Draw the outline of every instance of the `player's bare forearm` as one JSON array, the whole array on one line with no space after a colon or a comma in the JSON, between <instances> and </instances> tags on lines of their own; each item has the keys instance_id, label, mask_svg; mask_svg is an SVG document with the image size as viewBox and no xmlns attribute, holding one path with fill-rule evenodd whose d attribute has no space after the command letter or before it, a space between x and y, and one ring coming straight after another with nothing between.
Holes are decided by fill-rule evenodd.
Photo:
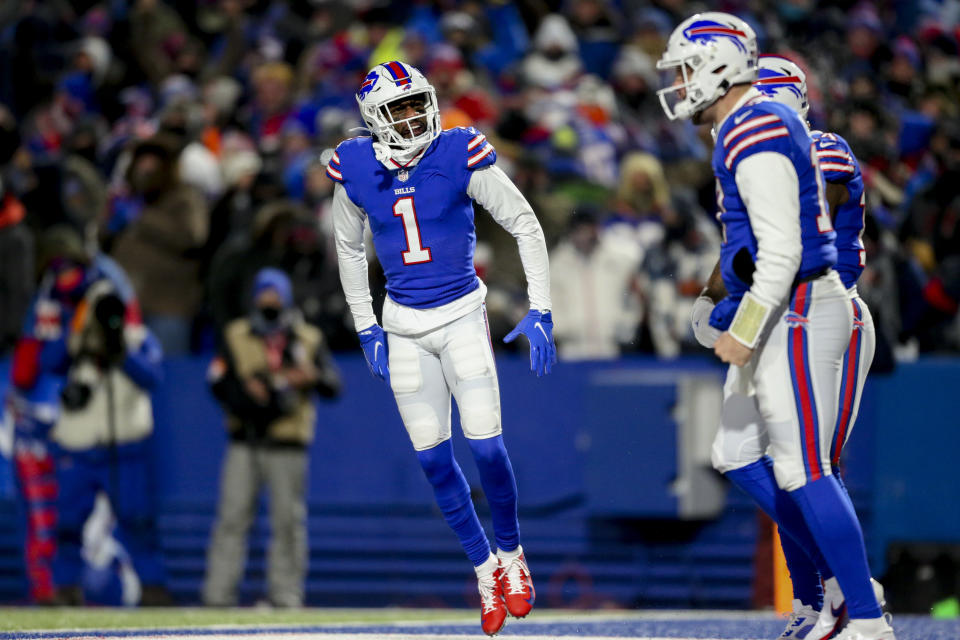
<instances>
[{"instance_id":1,"label":"player's bare forearm","mask_svg":"<svg viewBox=\"0 0 960 640\"><path fill-rule=\"evenodd\" d=\"M826 198L833 218L835 218L837 209L849 200L849 191L846 185L833 183L826 183Z\"/></svg>"},{"instance_id":2,"label":"player's bare forearm","mask_svg":"<svg viewBox=\"0 0 960 640\"><path fill-rule=\"evenodd\" d=\"M727 296L727 291L723 282L719 259L708 280L706 285L700 295L709 297L715 304Z\"/></svg>"}]
</instances>

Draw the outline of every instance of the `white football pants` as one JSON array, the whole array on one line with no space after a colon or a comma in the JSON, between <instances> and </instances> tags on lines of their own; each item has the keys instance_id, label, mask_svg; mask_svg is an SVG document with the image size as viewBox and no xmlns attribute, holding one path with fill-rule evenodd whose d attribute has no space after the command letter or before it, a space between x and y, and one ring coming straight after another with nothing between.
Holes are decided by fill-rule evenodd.
<instances>
[{"instance_id":1,"label":"white football pants","mask_svg":"<svg viewBox=\"0 0 960 640\"><path fill-rule=\"evenodd\" d=\"M432 448L451 437L451 394L456 400L465 437L472 439L484 439L499 435L502 431L498 381L484 306L471 313L427 333L411 336L388 333L388 354L391 385L401 417L415 450L419 451Z\"/></svg>"},{"instance_id":2,"label":"white football pants","mask_svg":"<svg viewBox=\"0 0 960 640\"><path fill-rule=\"evenodd\" d=\"M864 380L873 356L875 337L872 320L865 304L858 298L851 299L834 271L820 279L800 284L792 294L790 303L773 323L750 363L742 368L730 366L725 385L721 423L713 445L712 457L715 468L725 472L751 464L767 453L772 456L778 484L786 490L794 490L831 472L831 465L837 461L857 414Z\"/></svg>"}]
</instances>

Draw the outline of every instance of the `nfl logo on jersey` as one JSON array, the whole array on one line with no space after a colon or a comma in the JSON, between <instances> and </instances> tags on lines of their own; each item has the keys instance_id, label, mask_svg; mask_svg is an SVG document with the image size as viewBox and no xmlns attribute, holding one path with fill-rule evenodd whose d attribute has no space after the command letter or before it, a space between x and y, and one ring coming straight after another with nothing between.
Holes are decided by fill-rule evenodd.
<instances>
[{"instance_id":1,"label":"nfl logo on jersey","mask_svg":"<svg viewBox=\"0 0 960 640\"><path fill-rule=\"evenodd\" d=\"M409 178L409 172L405 169L401 169L398 173L396 178L402 182L406 182Z\"/></svg>"}]
</instances>

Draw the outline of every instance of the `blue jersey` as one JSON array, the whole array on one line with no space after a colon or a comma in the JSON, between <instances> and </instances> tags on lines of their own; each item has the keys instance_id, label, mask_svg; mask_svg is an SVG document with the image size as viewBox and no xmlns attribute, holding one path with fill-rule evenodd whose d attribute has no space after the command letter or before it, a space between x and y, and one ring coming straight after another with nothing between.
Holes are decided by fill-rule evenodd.
<instances>
[{"instance_id":1,"label":"blue jersey","mask_svg":"<svg viewBox=\"0 0 960 640\"><path fill-rule=\"evenodd\" d=\"M847 142L837 134L814 131L811 135L816 145L820 167L826 182L845 185L849 196L846 202L838 207L833 221L836 234L836 244L838 259L835 268L839 274L844 285L848 289L855 285L865 266L865 253L862 238L865 222L865 196L863 180L859 165Z\"/></svg>"},{"instance_id":2,"label":"blue jersey","mask_svg":"<svg viewBox=\"0 0 960 640\"><path fill-rule=\"evenodd\" d=\"M484 135L471 128L459 127L444 131L429 145L416 165L408 169L398 165L395 170L388 170L375 157L372 137L360 137L341 142L328 166L327 175L343 185L350 199L366 212L371 227L375 249L385 274L387 294L398 304L420 309L437 307L453 301L477 289L480 285L473 262L476 240L473 203L466 190L473 171L495 164L496 152Z\"/></svg>"},{"instance_id":3,"label":"blue jersey","mask_svg":"<svg viewBox=\"0 0 960 640\"><path fill-rule=\"evenodd\" d=\"M720 256L722 278L729 294L737 301L749 290L757 254L757 242L751 227L747 210L734 178L740 162L756 153L773 152L786 156L795 168L799 184L800 219L802 256L797 278L801 279L833 266L837 259L834 234L824 193L823 179L816 158L815 148L806 125L792 108L778 102L759 97L749 101L727 117L718 133L711 164L716 177L718 216L724 230Z\"/></svg>"}]
</instances>

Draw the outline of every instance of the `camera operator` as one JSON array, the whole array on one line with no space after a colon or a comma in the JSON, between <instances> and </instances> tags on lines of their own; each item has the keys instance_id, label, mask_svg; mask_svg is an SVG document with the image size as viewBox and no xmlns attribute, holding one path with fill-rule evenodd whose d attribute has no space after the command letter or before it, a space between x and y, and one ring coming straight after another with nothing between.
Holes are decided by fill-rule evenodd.
<instances>
[{"instance_id":1,"label":"camera operator","mask_svg":"<svg viewBox=\"0 0 960 640\"><path fill-rule=\"evenodd\" d=\"M6 399L14 423L14 457L17 486L23 508L24 552L30 597L34 602L48 604L55 602L52 562L56 549L57 496L58 492L55 460L50 441L50 431L59 419L61 406L60 394L70 365L67 342L75 313L91 284L104 280L110 282L135 311L135 300L132 287L120 267L104 254L88 251L79 230L67 225L53 225L40 236L37 248L37 273L39 282L22 323L22 328L13 353L11 372L12 383Z\"/></svg>"},{"instance_id":2,"label":"camera operator","mask_svg":"<svg viewBox=\"0 0 960 640\"><path fill-rule=\"evenodd\" d=\"M264 485L268 489L271 537L267 576L269 602L278 607L297 607L303 604L307 560L306 493L308 448L313 439L316 417L312 396L316 393L329 399L340 394L340 379L320 331L304 321L294 305L289 276L277 269L267 268L258 271L253 283L253 308L248 317L235 320L225 328L224 351L212 361L208 374L212 390L226 412L230 440L223 465L217 519L208 551L207 573L203 591L204 603L210 606L235 606L246 555L246 536L255 514L259 492Z\"/></svg>"},{"instance_id":3,"label":"camera operator","mask_svg":"<svg viewBox=\"0 0 960 640\"><path fill-rule=\"evenodd\" d=\"M57 472L59 485L57 535L58 547L53 566L59 604L80 604L82 600L81 580L83 565L81 554L83 526L94 507L96 495L102 491L108 498L142 587L141 604L151 606L171 603L164 585L165 578L158 547L148 459L153 423L150 390L160 382L162 353L159 343L146 327L134 320L136 313L109 280L101 279L91 284L75 310L66 344L68 365L61 396L61 415L50 436L57 452Z\"/></svg>"}]
</instances>

